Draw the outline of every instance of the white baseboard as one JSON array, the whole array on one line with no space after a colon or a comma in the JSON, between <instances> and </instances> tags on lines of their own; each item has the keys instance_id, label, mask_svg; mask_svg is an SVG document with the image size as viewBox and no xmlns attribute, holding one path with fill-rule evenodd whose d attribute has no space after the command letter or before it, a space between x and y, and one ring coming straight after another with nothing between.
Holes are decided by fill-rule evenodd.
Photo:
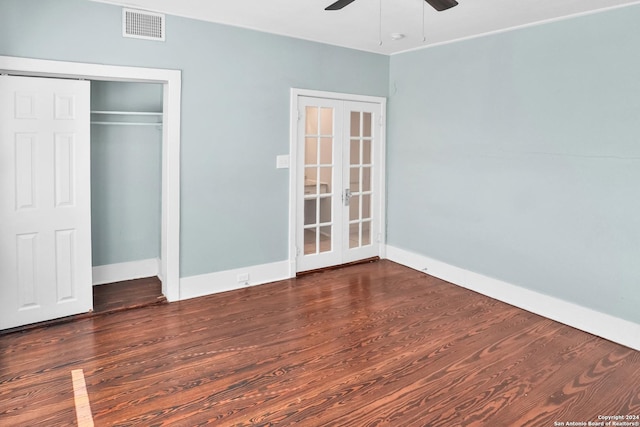
<instances>
[{"instance_id":1,"label":"white baseboard","mask_svg":"<svg viewBox=\"0 0 640 427\"><path fill-rule=\"evenodd\" d=\"M157 258L120 263L93 267L92 271L93 279L93 285L98 285L136 279L140 278L156 276L159 274L159 268L160 260Z\"/></svg>"},{"instance_id":2,"label":"white baseboard","mask_svg":"<svg viewBox=\"0 0 640 427\"><path fill-rule=\"evenodd\" d=\"M387 259L479 293L531 312L640 351L640 324L635 323L587 308L558 298L543 294L521 287L457 267L417 254L391 246L387 245L386 251Z\"/></svg>"},{"instance_id":3,"label":"white baseboard","mask_svg":"<svg viewBox=\"0 0 640 427\"><path fill-rule=\"evenodd\" d=\"M188 277L180 279L180 300L182 300L253 286L290 278L290 266L288 261L282 261L280 262L258 265L223 271ZM245 281L239 281L240 275L248 275L249 280Z\"/></svg>"}]
</instances>

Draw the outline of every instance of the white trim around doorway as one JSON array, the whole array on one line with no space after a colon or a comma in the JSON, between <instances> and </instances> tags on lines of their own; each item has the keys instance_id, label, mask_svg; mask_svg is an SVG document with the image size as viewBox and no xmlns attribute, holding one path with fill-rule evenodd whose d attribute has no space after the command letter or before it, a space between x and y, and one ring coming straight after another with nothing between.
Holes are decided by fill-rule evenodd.
<instances>
[{"instance_id":1,"label":"white trim around doorway","mask_svg":"<svg viewBox=\"0 0 640 427\"><path fill-rule=\"evenodd\" d=\"M18 57L0 56L0 74L11 74L29 76L67 78L92 80L157 83L163 83L162 184L161 256L158 274L162 282L162 290L168 301L180 300L179 252L180 226L180 150L181 102L181 70L175 70L131 67L58 61Z\"/></svg>"},{"instance_id":2,"label":"white trim around doorway","mask_svg":"<svg viewBox=\"0 0 640 427\"><path fill-rule=\"evenodd\" d=\"M341 93L304 89L292 88L290 94L290 141L289 166L289 277L295 277L297 272L296 259L298 249L296 243L297 217L296 209L297 199L296 187L297 183L297 158L298 152L297 145L298 121L300 117L298 101L300 97L310 97L330 99L345 101L365 102L379 104L381 108L381 119L384 125L380 137L379 145L381 150L380 162L378 175L380 199L379 210L379 228L376 232L376 236L379 247L379 258L386 258L386 235L385 231L386 225L386 170L385 166L386 152L386 98L382 97Z\"/></svg>"}]
</instances>

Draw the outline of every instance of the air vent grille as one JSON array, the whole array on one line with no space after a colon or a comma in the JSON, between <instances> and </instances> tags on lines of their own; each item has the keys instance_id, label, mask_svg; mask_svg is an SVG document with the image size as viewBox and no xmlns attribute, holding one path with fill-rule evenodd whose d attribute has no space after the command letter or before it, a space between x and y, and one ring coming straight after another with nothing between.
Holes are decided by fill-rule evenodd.
<instances>
[{"instance_id":1,"label":"air vent grille","mask_svg":"<svg viewBox=\"0 0 640 427\"><path fill-rule=\"evenodd\" d=\"M165 15L157 13L125 8L123 8L123 37L137 38L142 39L161 41L165 41Z\"/></svg>"}]
</instances>

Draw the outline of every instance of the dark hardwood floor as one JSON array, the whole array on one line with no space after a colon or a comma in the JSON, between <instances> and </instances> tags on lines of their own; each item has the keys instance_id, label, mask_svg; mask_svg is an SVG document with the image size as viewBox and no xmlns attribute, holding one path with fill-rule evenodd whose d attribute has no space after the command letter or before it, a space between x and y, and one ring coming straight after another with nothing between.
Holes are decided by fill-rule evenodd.
<instances>
[{"instance_id":1,"label":"dark hardwood floor","mask_svg":"<svg viewBox=\"0 0 640 427\"><path fill-rule=\"evenodd\" d=\"M106 284L93 287L93 299L94 313L108 313L142 307L155 304L165 303L166 299L162 293L162 285L160 281L157 277L144 278Z\"/></svg>"},{"instance_id":2,"label":"dark hardwood floor","mask_svg":"<svg viewBox=\"0 0 640 427\"><path fill-rule=\"evenodd\" d=\"M95 426L201 426L297 425L310 426L554 426L560 423L598 421L598 416L640 416L640 353L384 260L308 275L295 279L170 304L158 305L0 336L0 426L63 426L76 424L71 370L83 369Z\"/></svg>"},{"instance_id":3,"label":"dark hardwood floor","mask_svg":"<svg viewBox=\"0 0 640 427\"><path fill-rule=\"evenodd\" d=\"M75 321L94 316L114 313L126 310L135 309L157 304L163 304L167 303L166 297L162 293L162 284L157 277L144 278L93 286L93 311L37 323L20 326L0 331L0 336L13 333L26 331Z\"/></svg>"}]
</instances>

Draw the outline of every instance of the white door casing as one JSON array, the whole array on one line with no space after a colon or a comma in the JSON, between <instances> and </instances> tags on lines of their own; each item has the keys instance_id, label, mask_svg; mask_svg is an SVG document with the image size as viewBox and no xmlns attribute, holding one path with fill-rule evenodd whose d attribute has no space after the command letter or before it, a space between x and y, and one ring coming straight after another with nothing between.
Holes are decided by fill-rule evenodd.
<instances>
[{"instance_id":1,"label":"white door casing","mask_svg":"<svg viewBox=\"0 0 640 427\"><path fill-rule=\"evenodd\" d=\"M162 290L168 301L176 301L181 299L179 266L180 262L180 184L181 84L181 70L176 70L118 66L73 62L57 61L5 56L0 56L0 74L4 73L28 76L38 76L95 80L159 83L163 84L162 169L162 215L160 277L162 284Z\"/></svg>"},{"instance_id":2,"label":"white door casing","mask_svg":"<svg viewBox=\"0 0 640 427\"><path fill-rule=\"evenodd\" d=\"M385 132L384 119L385 99L381 98L293 89L291 103L292 119L291 134L290 206L290 274L354 261L376 256L384 257L384 138Z\"/></svg>"},{"instance_id":3,"label":"white door casing","mask_svg":"<svg viewBox=\"0 0 640 427\"><path fill-rule=\"evenodd\" d=\"M6 76L0 76L0 197L0 330L89 311L92 307L90 196L90 90L88 81Z\"/></svg>"}]
</instances>

